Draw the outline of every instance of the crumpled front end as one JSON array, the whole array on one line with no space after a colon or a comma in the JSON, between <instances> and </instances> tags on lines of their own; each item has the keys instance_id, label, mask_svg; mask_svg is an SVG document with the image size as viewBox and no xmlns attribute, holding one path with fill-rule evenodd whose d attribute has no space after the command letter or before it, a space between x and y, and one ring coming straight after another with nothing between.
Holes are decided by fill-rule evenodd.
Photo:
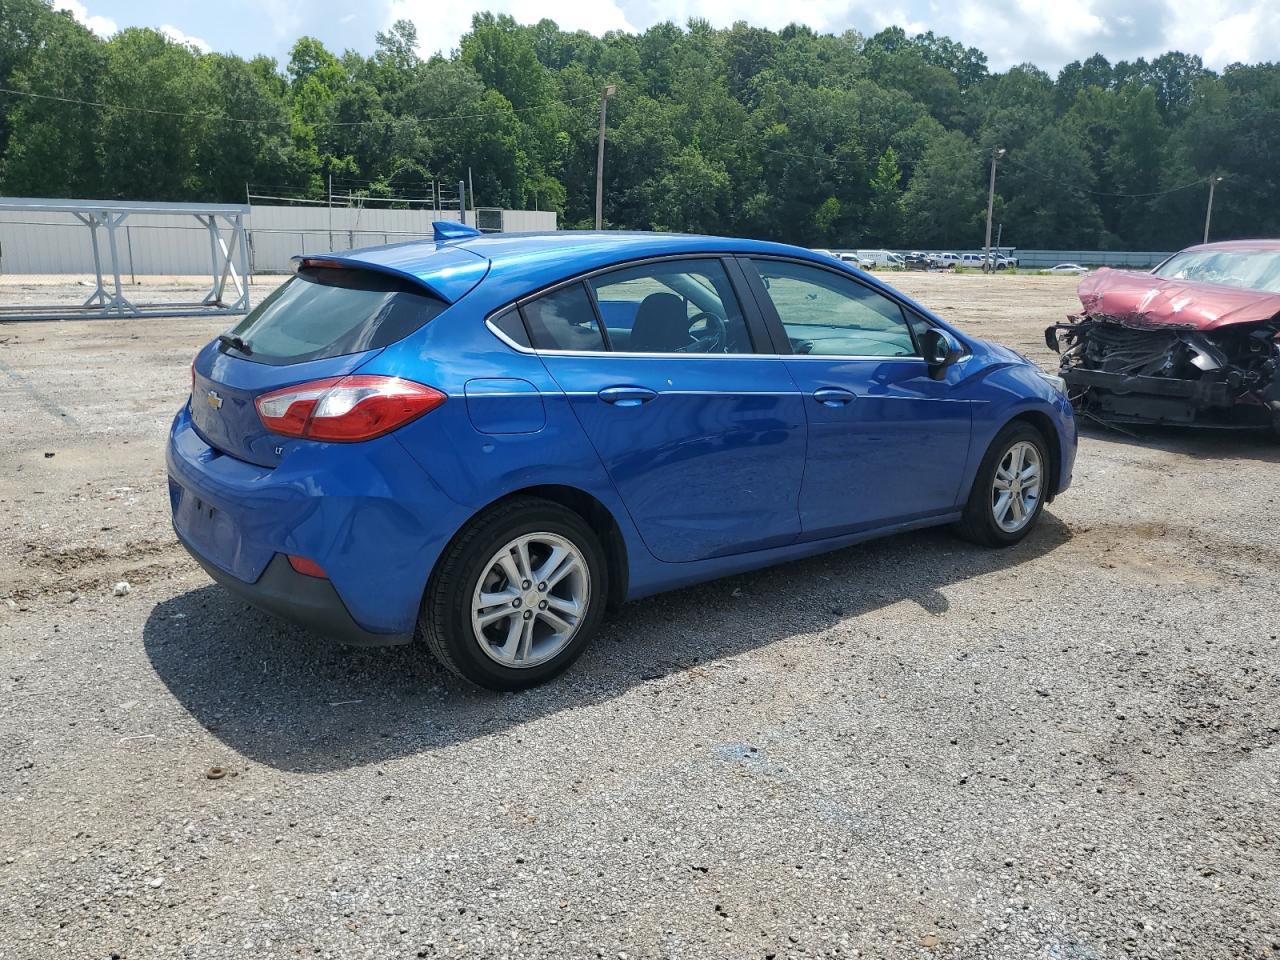
<instances>
[{"instance_id":1,"label":"crumpled front end","mask_svg":"<svg viewBox=\"0 0 1280 960\"><path fill-rule=\"evenodd\" d=\"M1046 329L1046 343L1061 354L1060 371L1075 407L1082 415L1109 423L1157 423L1227 427L1271 427L1280 433L1280 314L1254 304L1250 311L1239 310L1230 322L1186 322L1204 311L1187 302L1185 286L1179 299L1168 296L1158 278L1143 275L1152 291L1146 298L1135 298L1136 275L1109 271L1115 280L1092 278L1080 290L1085 313ZM1137 300L1151 309L1134 309Z\"/></svg>"}]
</instances>

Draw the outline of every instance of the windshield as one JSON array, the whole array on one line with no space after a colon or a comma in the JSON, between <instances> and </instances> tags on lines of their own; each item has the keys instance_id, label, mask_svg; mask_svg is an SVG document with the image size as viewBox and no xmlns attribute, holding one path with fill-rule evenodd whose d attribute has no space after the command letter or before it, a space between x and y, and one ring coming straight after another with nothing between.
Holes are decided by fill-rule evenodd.
<instances>
[{"instance_id":1,"label":"windshield","mask_svg":"<svg viewBox=\"0 0 1280 960\"><path fill-rule=\"evenodd\" d=\"M1272 251L1208 250L1196 252L1183 252L1175 255L1154 270L1154 275L1167 279L1179 279L1275 293L1280 293L1280 252Z\"/></svg>"},{"instance_id":2,"label":"windshield","mask_svg":"<svg viewBox=\"0 0 1280 960\"><path fill-rule=\"evenodd\" d=\"M447 306L410 281L370 271L327 268L304 268L275 291L221 339L224 350L257 362L280 365L328 358L377 349L400 340L443 311Z\"/></svg>"}]
</instances>

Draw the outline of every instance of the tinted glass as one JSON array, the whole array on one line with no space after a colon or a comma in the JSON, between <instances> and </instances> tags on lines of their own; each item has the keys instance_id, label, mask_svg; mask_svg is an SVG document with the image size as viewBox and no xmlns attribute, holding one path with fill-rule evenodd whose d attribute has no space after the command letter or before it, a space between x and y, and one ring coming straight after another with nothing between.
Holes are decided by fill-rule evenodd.
<instances>
[{"instance_id":1,"label":"tinted glass","mask_svg":"<svg viewBox=\"0 0 1280 960\"><path fill-rule=\"evenodd\" d=\"M270 364L290 364L376 349L398 341L446 309L446 305L408 281L368 271L329 269L303 269L271 294L229 332L249 345L247 352L228 347L223 349L250 360Z\"/></svg>"},{"instance_id":2,"label":"tinted glass","mask_svg":"<svg viewBox=\"0 0 1280 960\"><path fill-rule=\"evenodd\" d=\"M587 291L581 283L575 283L542 296L521 306L531 343L535 349L586 351L604 351L606 347Z\"/></svg>"},{"instance_id":3,"label":"tinted glass","mask_svg":"<svg viewBox=\"0 0 1280 960\"><path fill-rule=\"evenodd\" d=\"M901 309L894 301L850 279L825 270L785 261L753 260L766 287L794 351L799 354L880 357L905 357L917 354L910 330Z\"/></svg>"},{"instance_id":4,"label":"tinted glass","mask_svg":"<svg viewBox=\"0 0 1280 960\"><path fill-rule=\"evenodd\" d=\"M597 276L590 280L613 350L651 353L728 354L753 352L744 317L720 260L696 259L679 261L663 261L633 266Z\"/></svg>"},{"instance_id":5,"label":"tinted glass","mask_svg":"<svg viewBox=\"0 0 1280 960\"><path fill-rule=\"evenodd\" d=\"M527 347L531 345L523 320L517 308L512 307L490 320L491 324L510 340L522 346Z\"/></svg>"}]
</instances>

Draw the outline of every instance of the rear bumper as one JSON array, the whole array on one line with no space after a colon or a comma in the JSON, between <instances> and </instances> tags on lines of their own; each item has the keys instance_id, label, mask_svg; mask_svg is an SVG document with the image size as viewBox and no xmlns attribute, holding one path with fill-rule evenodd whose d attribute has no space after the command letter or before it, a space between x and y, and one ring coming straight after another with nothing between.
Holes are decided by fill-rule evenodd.
<instances>
[{"instance_id":1,"label":"rear bumper","mask_svg":"<svg viewBox=\"0 0 1280 960\"><path fill-rule=\"evenodd\" d=\"M174 528L186 548L216 581L261 608L352 644L392 644L405 642L414 632L428 576L448 539L461 523L459 506L444 495L399 443L389 437L356 444L297 444L275 468L261 467L218 452L199 438L185 408L174 420L166 455ZM314 561L326 572L328 580L297 574L282 555L295 555Z\"/></svg>"},{"instance_id":2,"label":"rear bumper","mask_svg":"<svg viewBox=\"0 0 1280 960\"><path fill-rule=\"evenodd\" d=\"M179 536L180 542L213 580L241 599L262 610L343 643L361 646L384 646L404 644L412 641L412 632L387 634L368 631L357 623L329 581L296 573L283 554L276 554L255 583L248 583L232 575L201 555L192 545Z\"/></svg>"}]
</instances>

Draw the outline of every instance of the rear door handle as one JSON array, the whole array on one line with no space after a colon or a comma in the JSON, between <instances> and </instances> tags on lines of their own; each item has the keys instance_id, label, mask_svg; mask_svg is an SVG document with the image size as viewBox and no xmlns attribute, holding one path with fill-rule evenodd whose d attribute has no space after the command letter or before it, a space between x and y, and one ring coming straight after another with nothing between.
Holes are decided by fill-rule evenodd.
<instances>
[{"instance_id":1,"label":"rear door handle","mask_svg":"<svg viewBox=\"0 0 1280 960\"><path fill-rule=\"evenodd\" d=\"M637 407L657 397L657 392L648 388L627 385L629 386L615 386L602 389L597 394L602 401L621 407Z\"/></svg>"},{"instance_id":2,"label":"rear door handle","mask_svg":"<svg viewBox=\"0 0 1280 960\"><path fill-rule=\"evenodd\" d=\"M813 398L824 405L830 407L839 407L849 403L855 399L855 395L851 392L842 388L824 387L814 391Z\"/></svg>"}]
</instances>

